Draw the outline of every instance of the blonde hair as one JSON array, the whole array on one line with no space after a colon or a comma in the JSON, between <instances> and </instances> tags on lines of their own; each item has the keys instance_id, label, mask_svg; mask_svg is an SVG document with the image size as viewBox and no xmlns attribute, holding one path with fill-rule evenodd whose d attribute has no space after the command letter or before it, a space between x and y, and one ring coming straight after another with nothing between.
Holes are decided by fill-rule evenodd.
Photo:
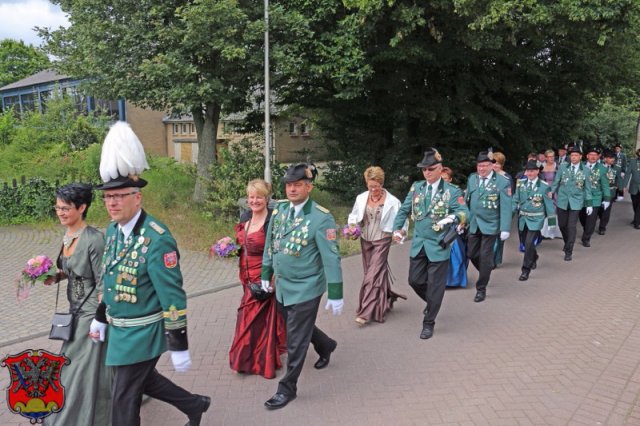
<instances>
[{"instance_id":1,"label":"blonde hair","mask_svg":"<svg viewBox=\"0 0 640 426\"><path fill-rule=\"evenodd\" d=\"M383 169L380 167L376 166L372 166L368 168L367 168L364 173L365 183L371 180L375 181L381 184L382 186L384 183L384 179L385 175Z\"/></svg>"},{"instance_id":2,"label":"blonde hair","mask_svg":"<svg viewBox=\"0 0 640 426\"><path fill-rule=\"evenodd\" d=\"M493 157L495 161L496 162L502 166L504 166L506 159L506 158L503 153L499 152L494 152L493 155Z\"/></svg>"},{"instance_id":3,"label":"blonde hair","mask_svg":"<svg viewBox=\"0 0 640 426\"><path fill-rule=\"evenodd\" d=\"M262 179L254 179L249 182L246 189L248 195L249 191L253 191L260 196L264 197L268 200L271 194L271 185Z\"/></svg>"}]
</instances>

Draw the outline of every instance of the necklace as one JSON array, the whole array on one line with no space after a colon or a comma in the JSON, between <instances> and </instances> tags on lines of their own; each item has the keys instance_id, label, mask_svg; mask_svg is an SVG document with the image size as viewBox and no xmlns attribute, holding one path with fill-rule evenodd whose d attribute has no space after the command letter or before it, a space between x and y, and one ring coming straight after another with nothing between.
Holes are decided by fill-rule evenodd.
<instances>
[{"instance_id":1,"label":"necklace","mask_svg":"<svg viewBox=\"0 0 640 426\"><path fill-rule=\"evenodd\" d=\"M63 243L64 247L68 250L73 243L74 240L78 238L84 229L84 227L82 227L72 234L67 236L66 232L63 236Z\"/></svg>"},{"instance_id":2,"label":"necklace","mask_svg":"<svg viewBox=\"0 0 640 426\"><path fill-rule=\"evenodd\" d=\"M372 194L369 197L370 201L374 203L378 203L383 197L384 196L384 192L381 192L380 196L376 198L374 198Z\"/></svg>"}]
</instances>

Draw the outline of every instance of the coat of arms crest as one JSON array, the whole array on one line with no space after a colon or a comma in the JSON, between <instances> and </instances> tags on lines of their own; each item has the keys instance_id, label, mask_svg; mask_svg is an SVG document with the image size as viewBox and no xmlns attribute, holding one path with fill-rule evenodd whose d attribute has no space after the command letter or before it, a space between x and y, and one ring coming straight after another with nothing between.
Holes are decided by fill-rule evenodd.
<instances>
[{"instance_id":1,"label":"coat of arms crest","mask_svg":"<svg viewBox=\"0 0 640 426\"><path fill-rule=\"evenodd\" d=\"M54 354L42 349L35 350L29 349L15 355L9 355L2 359L1 365L8 368L10 374L11 382L7 389L7 402L9 409L13 412L29 419L31 424L42 423L44 418L61 410L64 406L65 392L60 380L60 373L63 366L70 363L69 358L61 354Z\"/></svg>"}]
</instances>

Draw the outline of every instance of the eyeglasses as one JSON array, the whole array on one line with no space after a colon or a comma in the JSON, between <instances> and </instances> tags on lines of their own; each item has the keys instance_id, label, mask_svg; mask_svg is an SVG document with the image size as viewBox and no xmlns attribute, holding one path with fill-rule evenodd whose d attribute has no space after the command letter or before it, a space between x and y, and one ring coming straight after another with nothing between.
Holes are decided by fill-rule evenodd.
<instances>
[{"instance_id":1,"label":"eyeglasses","mask_svg":"<svg viewBox=\"0 0 640 426\"><path fill-rule=\"evenodd\" d=\"M435 166L434 166L426 168L427 167L423 168L422 169L423 172L427 171L432 172L438 169L440 167L437 165Z\"/></svg>"},{"instance_id":2,"label":"eyeglasses","mask_svg":"<svg viewBox=\"0 0 640 426\"><path fill-rule=\"evenodd\" d=\"M67 213L73 209L70 207L62 206L64 207L59 206L55 205L57 206L54 206L55 211L58 212Z\"/></svg>"},{"instance_id":3,"label":"eyeglasses","mask_svg":"<svg viewBox=\"0 0 640 426\"><path fill-rule=\"evenodd\" d=\"M131 195L136 194L139 192L137 191L132 191L134 192L124 193L103 195L101 199L105 202L112 202L110 201L117 202L121 202L125 197Z\"/></svg>"}]
</instances>

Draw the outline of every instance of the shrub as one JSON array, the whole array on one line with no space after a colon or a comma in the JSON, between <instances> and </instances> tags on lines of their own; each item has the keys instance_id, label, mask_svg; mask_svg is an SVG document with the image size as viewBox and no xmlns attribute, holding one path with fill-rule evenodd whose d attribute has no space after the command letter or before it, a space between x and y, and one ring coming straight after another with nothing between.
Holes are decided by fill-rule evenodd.
<instances>
[{"instance_id":1,"label":"shrub","mask_svg":"<svg viewBox=\"0 0 640 426\"><path fill-rule=\"evenodd\" d=\"M228 148L221 148L219 154L219 162L210 168L211 180L208 185L205 206L205 214L210 217L219 216L230 219L238 219L238 199L245 196L247 183L253 179L264 177L264 156L258 143L249 139L244 139L240 142L232 145ZM272 166L272 173L274 185L274 198L282 196L282 186L277 184L284 173L282 167Z\"/></svg>"},{"instance_id":2,"label":"shrub","mask_svg":"<svg viewBox=\"0 0 640 426\"><path fill-rule=\"evenodd\" d=\"M41 178L31 178L24 184L20 184L16 187L10 186L3 186L0 190L0 223L7 224L12 224L30 222L35 222L42 219L53 217L54 213L53 207L55 198L55 193L56 185Z\"/></svg>"}]
</instances>

